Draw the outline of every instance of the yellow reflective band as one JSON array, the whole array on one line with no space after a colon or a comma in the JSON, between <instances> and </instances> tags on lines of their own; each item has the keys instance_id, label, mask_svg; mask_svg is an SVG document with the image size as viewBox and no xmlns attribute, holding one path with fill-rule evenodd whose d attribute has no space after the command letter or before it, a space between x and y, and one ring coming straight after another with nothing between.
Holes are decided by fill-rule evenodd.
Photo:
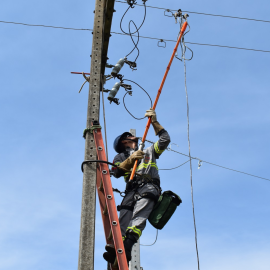
<instances>
[{"instance_id":1,"label":"yellow reflective band","mask_svg":"<svg viewBox=\"0 0 270 270\"><path fill-rule=\"evenodd\" d=\"M124 241L126 237L127 236L122 236L122 240Z\"/></svg>"},{"instance_id":2,"label":"yellow reflective band","mask_svg":"<svg viewBox=\"0 0 270 270\"><path fill-rule=\"evenodd\" d=\"M118 166L120 163L121 162L115 162L117 163L113 163Z\"/></svg>"},{"instance_id":3,"label":"yellow reflective band","mask_svg":"<svg viewBox=\"0 0 270 270\"><path fill-rule=\"evenodd\" d=\"M155 152L158 154L162 154L164 151L165 150L160 150L158 146L158 142L157 141L154 145Z\"/></svg>"},{"instance_id":4,"label":"yellow reflective band","mask_svg":"<svg viewBox=\"0 0 270 270\"><path fill-rule=\"evenodd\" d=\"M134 227L127 227L127 230L131 229L134 233L138 234L139 238L140 237L142 233L140 229L139 231L138 227L137 229L136 226L132 226Z\"/></svg>"},{"instance_id":5,"label":"yellow reflective band","mask_svg":"<svg viewBox=\"0 0 270 270\"><path fill-rule=\"evenodd\" d=\"M148 166L155 167L158 171L158 168L156 164L157 163L151 162L149 163L144 163L138 166L137 169L138 170L142 169L143 168L147 168Z\"/></svg>"}]
</instances>

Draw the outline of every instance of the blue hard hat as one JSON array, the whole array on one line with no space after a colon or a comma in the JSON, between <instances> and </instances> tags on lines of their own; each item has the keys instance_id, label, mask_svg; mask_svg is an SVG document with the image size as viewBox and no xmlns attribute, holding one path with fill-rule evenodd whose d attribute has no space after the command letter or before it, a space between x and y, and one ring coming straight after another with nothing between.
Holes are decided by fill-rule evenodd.
<instances>
[{"instance_id":1,"label":"blue hard hat","mask_svg":"<svg viewBox=\"0 0 270 270\"><path fill-rule=\"evenodd\" d=\"M124 133L120 135L117 137L116 138L114 141L114 142L113 146L116 152L119 153L123 152L125 150L122 144L121 145L121 141L125 138L129 136L133 137L133 135L129 132L124 132Z\"/></svg>"}]
</instances>

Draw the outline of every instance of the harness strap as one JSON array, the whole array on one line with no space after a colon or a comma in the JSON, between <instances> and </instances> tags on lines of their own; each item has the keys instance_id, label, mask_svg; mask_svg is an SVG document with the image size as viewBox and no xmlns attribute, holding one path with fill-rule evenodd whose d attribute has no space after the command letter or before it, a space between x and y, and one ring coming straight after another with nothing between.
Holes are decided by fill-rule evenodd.
<instances>
[{"instance_id":1,"label":"harness strap","mask_svg":"<svg viewBox=\"0 0 270 270\"><path fill-rule=\"evenodd\" d=\"M156 204L159 198L159 195L154 195L153 193L149 192L143 192L145 193L141 194L141 198L133 202L131 206L125 205L118 205L117 207L117 211L121 211L123 209L131 211L135 210L134 209L134 207L136 203L136 201L140 200L142 198L148 198L152 200L153 200Z\"/></svg>"},{"instance_id":2,"label":"harness strap","mask_svg":"<svg viewBox=\"0 0 270 270\"><path fill-rule=\"evenodd\" d=\"M117 211L121 211L123 209L131 211L135 210L134 209L134 204L133 206L123 205L118 205L117 207Z\"/></svg>"},{"instance_id":3,"label":"harness strap","mask_svg":"<svg viewBox=\"0 0 270 270\"><path fill-rule=\"evenodd\" d=\"M155 204L158 200L159 198L159 195L154 195L153 193L149 192L145 192L140 196L143 198L148 198L154 200Z\"/></svg>"}]
</instances>

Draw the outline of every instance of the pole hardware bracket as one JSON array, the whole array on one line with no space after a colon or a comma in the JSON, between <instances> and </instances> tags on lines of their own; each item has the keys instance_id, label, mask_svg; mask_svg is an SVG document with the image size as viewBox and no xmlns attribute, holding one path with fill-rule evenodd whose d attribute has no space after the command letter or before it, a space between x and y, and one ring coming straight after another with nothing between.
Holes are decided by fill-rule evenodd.
<instances>
[{"instance_id":1,"label":"pole hardware bracket","mask_svg":"<svg viewBox=\"0 0 270 270\"><path fill-rule=\"evenodd\" d=\"M102 91L106 93L110 92L110 90L108 89L104 89L99 91L102 92Z\"/></svg>"},{"instance_id":2,"label":"pole hardware bracket","mask_svg":"<svg viewBox=\"0 0 270 270\"><path fill-rule=\"evenodd\" d=\"M157 44L158 47L166 48L166 42L162 39L160 39Z\"/></svg>"},{"instance_id":3,"label":"pole hardware bracket","mask_svg":"<svg viewBox=\"0 0 270 270\"><path fill-rule=\"evenodd\" d=\"M107 64L106 62L105 67L107 68L111 68L115 67L115 65Z\"/></svg>"},{"instance_id":4,"label":"pole hardware bracket","mask_svg":"<svg viewBox=\"0 0 270 270\"><path fill-rule=\"evenodd\" d=\"M86 139L86 135L89 131L92 135L93 131L93 130L97 129L101 129L102 127L100 126L98 121L93 121L92 124L93 124L92 127L84 129L83 134L83 138Z\"/></svg>"}]
</instances>

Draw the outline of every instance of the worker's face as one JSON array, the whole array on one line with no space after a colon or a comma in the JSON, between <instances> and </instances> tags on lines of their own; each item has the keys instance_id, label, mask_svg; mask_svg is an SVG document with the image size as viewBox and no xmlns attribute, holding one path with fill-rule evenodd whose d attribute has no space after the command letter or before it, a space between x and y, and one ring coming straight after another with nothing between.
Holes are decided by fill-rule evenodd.
<instances>
[{"instance_id":1,"label":"worker's face","mask_svg":"<svg viewBox=\"0 0 270 270\"><path fill-rule=\"evenodd\" d=\"M136 148L138 143L138 139L135 137L129 137L121 141L125 148L129 147L130 148L134 149Z\"/></svg>"}]
</instances>

